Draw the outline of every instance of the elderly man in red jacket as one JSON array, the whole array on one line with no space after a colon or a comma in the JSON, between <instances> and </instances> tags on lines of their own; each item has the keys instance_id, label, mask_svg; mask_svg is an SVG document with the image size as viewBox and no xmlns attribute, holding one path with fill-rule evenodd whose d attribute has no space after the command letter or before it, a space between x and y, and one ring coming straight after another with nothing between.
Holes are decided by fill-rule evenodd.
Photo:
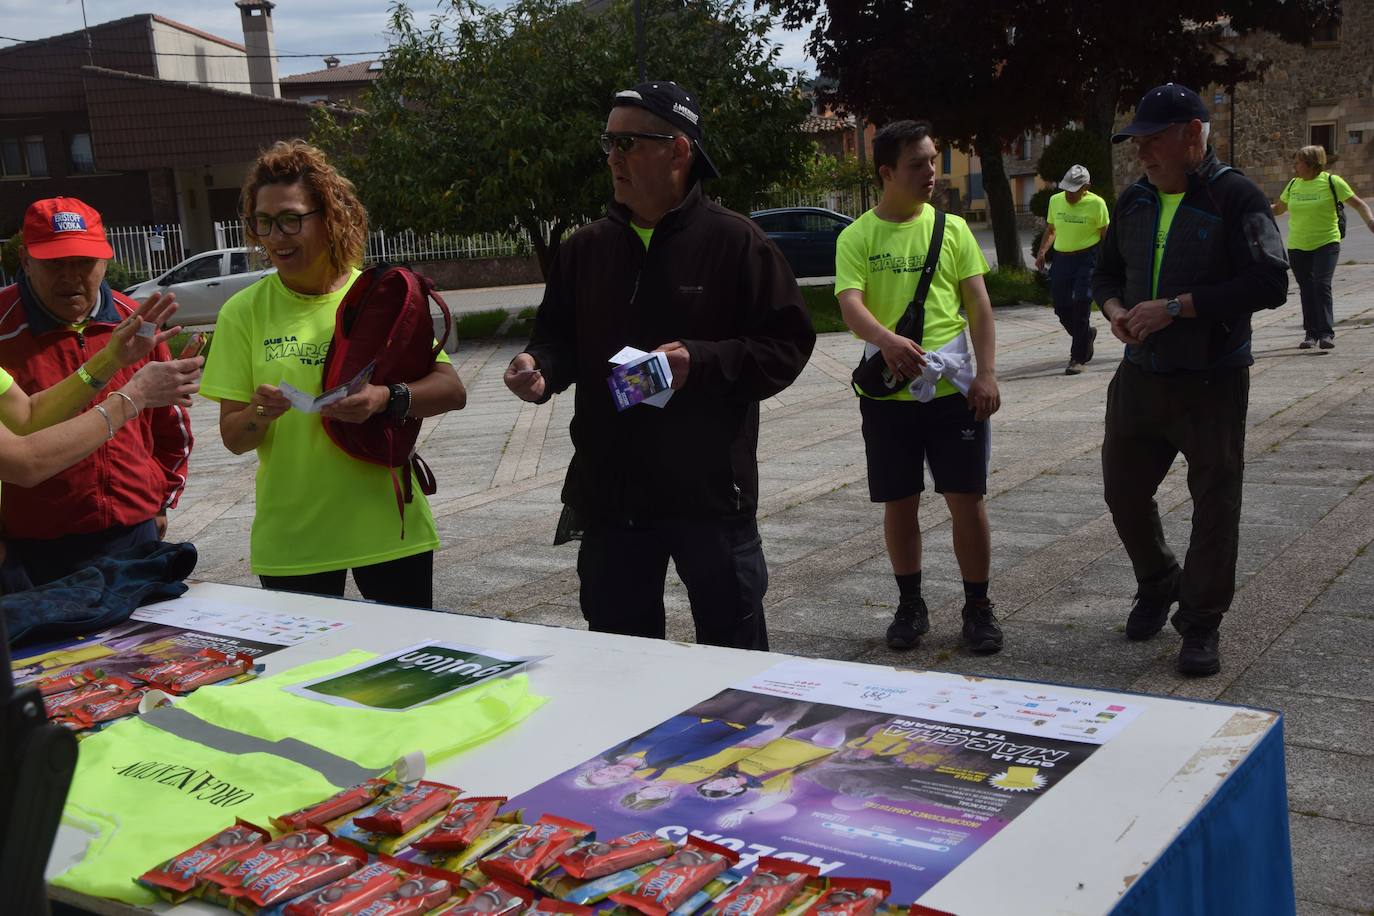
<instances>
[{"instance_id":1,"label":"elderly man in red jacket","mask_svg":"<svg viewBox=\"0 0 1374 916\"><path fill-rule=\"evenodd\" d=\"M0 491L0 513L5 551L3 582L6 590L48 582L81 568L97 557L164 537L168 509L174 507L184 487L193 440L189 414L184 404L145 409L92 455L35 487L5 486ZM172 358L161 338L143 358L124 365L116 356L119 347L105 348L116 328L139 308L136 303L111 289L103 279L112 253L98 212L75 198L52 198L35 202L26 212L22 233L21 273L15 284L0 290L0 362L25 392L47 389L75 374L94 390L119 388L148 361Z\"/></svg>"}]
</instances>

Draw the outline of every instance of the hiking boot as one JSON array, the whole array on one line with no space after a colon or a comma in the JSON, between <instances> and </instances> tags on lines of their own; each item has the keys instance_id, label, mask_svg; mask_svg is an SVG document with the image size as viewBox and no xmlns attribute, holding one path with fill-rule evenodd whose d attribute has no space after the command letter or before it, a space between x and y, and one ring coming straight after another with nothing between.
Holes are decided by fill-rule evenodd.
<instances>
[{"instance_id":1,"label":"hiking boot","mask_svg":"<svg viewBox=\"0 0 1374 916\"><path fill-rule=\"evenodd\" d=\"M1160 632L1167 621L1170 608L1177 597L1173 594L1163 597L1148 597L1137 594L1126 624L1126 637L1133 641L1144 641L1150 639Z\"/></svg>"},{"instance_id":2,"label":"hiking boot","mask_svg":"<svg viewBox=\"0 0 1374 916\"><path fill-rule=\"evenodd\" d=\"M1320 349L1329 350L1334 348L1334 338L1331 336L1321 337L1318 343Z\"/></svg>"},{"instance_id":3,"label":"hiking boot","mask_svg":"<svg viewBox=\"0 0 1374 916\"><path fill-rule=\"evenodd\" d=\"M1068 364L1065 370L1065 375L1071 376L1074 375L1081 374L1083 370L1083 364L1071 359Z\"/></svg>"},{"instance_id":4,"label":"hiking boot","mask_svg":"<svg viewBox=\"0 0 1374 916\"><path fill-rule=\"evenodd\" d=\"M1297 347L1304 350L1313 348L1317 343L1316 339L1311 337L1306 337Z\"/></svg>"},{"instance_id":5,"label":"hiking boot","mask_svg":"<svg viewBox=\"0 0 1374 916\"><path fill-rule=\"evenodd\" d=\"M918 597L912 599L905 599L900 602L893 619L886 632L887 645L893 650L909 650L918 646L921 638L929 629L929 620L928 609L923 599Z\"/></svg>"},{"instance_id":6,"label":"hiking boot","mask_svg":"<svg viewBox=\"0 0 1374 916\"><path fill-rule=\"evenodd\" d=\"M1182 646L1179 653L1177 664L1178 671L1183 675L1201 677L1213 675L1220 671L1219 647L1219 634L1216 629L1204 631L1193 630L1184 634Z\"/></svg>"},{"instance_id":7,"label":"hiking boot","mask_svg":"<svg viewBox=\"0 0 1374 916\"><path fill-rule=\"evenodd\" d=\"M1087 348L1086 356L1082 362L1085 364L1091 361L1095 354L1094 344L1098 334L1098 329L1091 326Z\"/></svg>"},{"instance_id":8,"label":"hiking boot","mask_svg":"<svg viewBox=\"0 0 1374 916\"><path fill-rule=\"evenodd\" d=\"M1003 633L992 610L994 606L992 602L985 599L975 603L966 602L962 611L963 620L962 639L970 651L981 654L988 654L1000 651L1003 646Z\"/></svg>"}]
</instances>

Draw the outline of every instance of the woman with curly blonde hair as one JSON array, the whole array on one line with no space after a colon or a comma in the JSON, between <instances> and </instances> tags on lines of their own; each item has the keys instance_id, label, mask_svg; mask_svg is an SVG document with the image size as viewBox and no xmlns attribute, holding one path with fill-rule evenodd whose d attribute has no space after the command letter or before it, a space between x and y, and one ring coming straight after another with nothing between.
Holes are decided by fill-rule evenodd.
<instances>
[{"instance_id":1,"label":"woman with curly blonde hair","mask_svg":"<svg viewBox=\"0 0 1374 916\"><path fill-rule=\"evenodd\" d=\"M432 564L438 537L427 500L419 492L405 508L404 538L396 523L396 503L388 469L356 459L334 446L319 417L358 423L386 410L393 417L431 417L465 406L465 390L447 355L441 352L429 375L407 386L370 385L316 414L294 410L278 386L284 382L314 396L321 393L324 359L333 335L337 307L361 271L368 217L352 186L315 147L297 140L278 142L259 156L242 187L241 206L247 233L278 270L230 298L219 315L201 392L220 402L220 433L227 448L236 454L257 450L256 510L251 535L251 567L266 588L342 596L348 569L363 596L386 604L432 607Z\"/></svg>"}]
</instances>

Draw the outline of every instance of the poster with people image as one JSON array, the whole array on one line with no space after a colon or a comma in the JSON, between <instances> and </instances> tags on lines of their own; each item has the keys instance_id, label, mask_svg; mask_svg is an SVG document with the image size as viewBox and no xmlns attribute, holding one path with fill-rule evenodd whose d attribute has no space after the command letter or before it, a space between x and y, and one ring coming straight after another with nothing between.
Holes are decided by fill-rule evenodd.
<instances>
[{"instance_id":1,"label":"poster with people image","mask_svg":"<svg viewBox=\"0 0 1374 916\"><path fill-rule=\"evenodd\" d=\"M599 837L613 837L641 829L678 842L693 834L738 850L747 869L760 856L770 855L817 865L822 873L888 879L896 902L912 902L982 846L1140 714L1138 709L1063 690L1051 697L1017 685L995 687L912 672L877 672L797 661L782 664L754 680L711 697L511 800L533 817L551 813L596 825Z\"/></svg>"}]
</instances>

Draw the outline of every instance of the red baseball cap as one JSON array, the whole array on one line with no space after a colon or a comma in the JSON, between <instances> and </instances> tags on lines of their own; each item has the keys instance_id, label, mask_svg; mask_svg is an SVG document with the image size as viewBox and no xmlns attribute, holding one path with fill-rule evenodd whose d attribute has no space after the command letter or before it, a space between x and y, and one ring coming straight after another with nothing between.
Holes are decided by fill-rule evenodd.
<instances>
[{"instance_id":1,"label":"red baseball cap","mask_svg":"<svg viewBox=\"0 0 1374 916\"><path fill-rule=\"evenodd\" d=\"M26 211L22 229L24 247L31 257L44 260L68 257L112 258L114 253L107 240L100 214L93 208L78 199L58 197L36 201Z\"/></svg>"}]
</instances>

